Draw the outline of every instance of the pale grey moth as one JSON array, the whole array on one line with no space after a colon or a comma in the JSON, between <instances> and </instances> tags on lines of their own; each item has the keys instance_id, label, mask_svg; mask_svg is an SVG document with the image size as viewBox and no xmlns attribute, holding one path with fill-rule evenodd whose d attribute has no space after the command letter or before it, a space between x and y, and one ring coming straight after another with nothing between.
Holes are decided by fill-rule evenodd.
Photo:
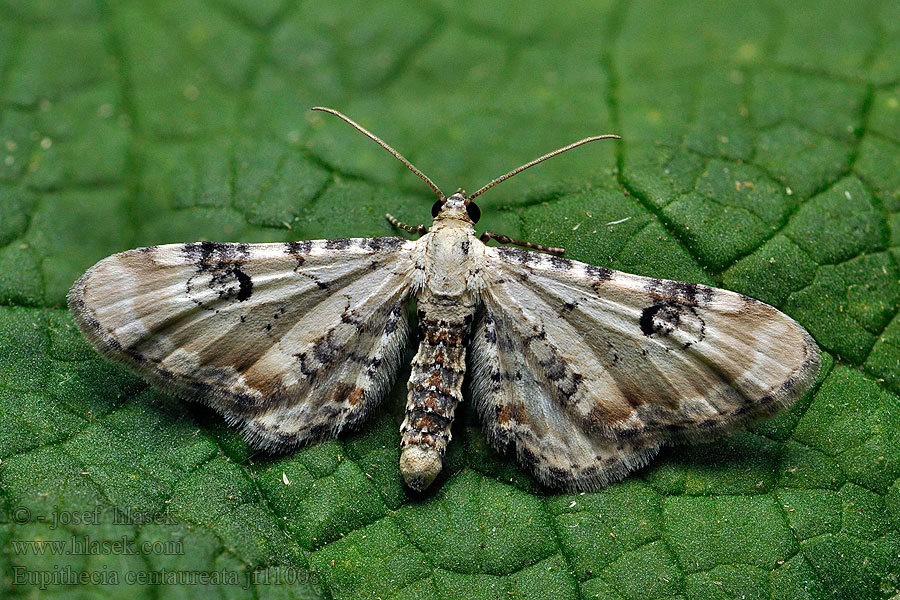
<instances>
[{"instance_id":1,"label":"pale grey moth","mask_svg":"<svg viewBox=\"0 0 900 600\"><path fill-rule=\"evenodd\" d=\"M396 237L337 239L259 244L200 242L139 248L110 256L90 268L73 286L67 298L77 325L104 356L126 364L154 384L181 397L206 403L238 427L251 445L274 452L334 436L346 428L358 427L388 392L395 378L408 335L407 304L415 297L421 334L408 385L406 416L401 427L400 470L407 484L416 491L426 488L440 472L468 362L471 394L492 447L513 453L523 467L548 486L572 490L595 490L646 464L664 443L710 439L788 406L810 388L820 368L819 350L810 335L793 319L769 305L741 294L702 285L637 276L557 256L564 250L521 242L488 232L475 236L478 208L472 200L501 181L560 152L607 136L590 137L531 161L467 196L461 189L447 198L434 183L384 142L335 110L318 108L342 118L382 146L425 181L437 195L431 228L407 226L388 216L393 225L420 236L415 241ZM485 245L490 239L541 250L548 253Z\"/></svg>"}]
</instances>

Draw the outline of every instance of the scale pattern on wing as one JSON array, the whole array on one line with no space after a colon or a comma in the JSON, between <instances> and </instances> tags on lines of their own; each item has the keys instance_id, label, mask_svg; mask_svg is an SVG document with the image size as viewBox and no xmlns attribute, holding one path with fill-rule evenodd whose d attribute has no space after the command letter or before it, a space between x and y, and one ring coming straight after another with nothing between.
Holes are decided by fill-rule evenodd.
<instances>
[{"instance_id":1,"label":"scale pattern on wing","mask_svg":"<svg viewBox=\"0 0 900 600\"><path fill-rule=\"evenodd\" d=\"M620 479L633 470L645 465L658 451L658 444L651 440L614 440L591 435L579 428L554 395L526 355L527 339L522 337L513 321L517 316L486 302L478 314L471 341L472 359L471 384L473 396L490 444L501 452L513 451L520 464L547 486L569 490L594 490Z\"/></svg>"},{"instance_id":2,"label":"scale pattern on wing","mask_svg":"<svg viewBox=\"0 0 900 600\"><path fill-rule=\"evenodd\" d=\"M266 244L243 244L204 242L148 247L113 255L88 270L69 292L69 303L77 323L90 341L107 357L125 363L161 387L180 396L204 402L224 414L229 421L242 426L249 441L260 447L280 448L335 435L340 429L359 423L384 396L394 378L407 336L406 304L410 291L412 243L398 238L358 238Z\"/></svg>"},{"instance_id":3,"label":"scale pattern on wing","mask_svg":"<svg viewBox=\"0 0 900 600\"><path fill-rule=\"evenodd\" d=\"M529 371L535 374L534 388L565 417L557 426L597 442L642 444L709 439L789 405L812 385L819 370L819 351L809 334L788 316L763 303L735 293L706 286L635 276L567 259L510 248L489 248L496 274L483 294L484 314L492 319L496 338L511 345L501 355L522 355L521 365L490 357L490 344L480 341L473 346L477 400L486 405L503 406L503 396L483 378L500 377L501 381ZM572 447L561 450L574 465L585 457ZM490 332L488 325L481 325L475 339ZM488 371L479 363L493 361L496 370Z\"/></svg>"}]
</instances>

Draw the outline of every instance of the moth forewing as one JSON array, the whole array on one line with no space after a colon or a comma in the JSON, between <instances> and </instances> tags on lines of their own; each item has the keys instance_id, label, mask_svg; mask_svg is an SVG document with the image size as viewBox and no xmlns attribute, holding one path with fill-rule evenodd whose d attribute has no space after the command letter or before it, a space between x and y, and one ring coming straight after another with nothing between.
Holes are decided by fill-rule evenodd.
<instances>
[{"instance_id":1,"label":"moth forewing","mask_svg":"<svg viewBox=\"0 0 900 600\"><path fill-rule=\"evenodd\" d=\"M406 340L406 303L410 293L415 243L397 238L362 238L274 244L230 244L209 242L161 246L132 250L108 257L87 271L69 292L69 306L86 337L107 357L128 365L155 384L179 396L207 403L243 429L247 439L260 448L284 448L334 435L344 428L360 422L385 394L395 376Z\"/></svg>"},{"instance_id":2,"label":"moth forewing","mask_svg":"<svg viewBox=\"0 0 900 600\"><path fill-rule=\"evenodd\" d=\"M522 423L535 421L526 400L517 401L505 381L523 381L522 371L530 370L538 375L527 387L539 387L558 409L554 419L567 431L576 431L595 440L645 445L647 453L663 442L709 439L791 404L813 384L819 369L819 350L809 334L791 318L769 305L736 293L701 285L635 276L558 257L507 248L489 250L496 276L482 295L488 325L480 325L473 343L475 365L490 364L491 368L480 367L473 372L475 394L490 429L507 431L505 445L520 445L536 455L533 470L548 473L550 463L570 462L572 469L548 477L554 484L577 489L593 489L599 480L618 478L628 470L599 456L592 462L579 451L567 449L562 457L530 449L533 443L521 437ZM504 361L503 356L524 356L518 362ZM586 463L594 466L584 475Z\"/></svg>"}]
</instances>

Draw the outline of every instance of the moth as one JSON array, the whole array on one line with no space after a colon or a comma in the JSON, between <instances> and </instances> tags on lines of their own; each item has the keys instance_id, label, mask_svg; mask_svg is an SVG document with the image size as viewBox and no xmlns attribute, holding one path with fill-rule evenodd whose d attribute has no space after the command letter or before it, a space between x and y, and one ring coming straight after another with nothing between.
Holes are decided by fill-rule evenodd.
<instances>
[{"instance_id":1,"label":"moth","mask_svg":"<svg viewBox=\"0 0 900 600\"><path fill-rule=\"evenodd\" d=\"M263 244L199 242L138 248L110 256L90 268L72 287L67 300L78 327L102 355L125 364L163 390L212 406L256 448L279 452L360 426L392 387L408 337L407 304L416 300L420 339L412 364L405 418L401 427L400 471L409 488L423 491L439 474L466 376L489 443L499 451L513 453L523 467L548 486L570 490L597 490L645 464L667 443L708 440L789 406L809 389L819 372L820 354L811 335L787 315L754 298L709 286L634 275L561 257L564 250L516 240L489 232L474 234L480 211L473 200L495 185L563 151L613 135L589 137L524 164L468 196L461 188L449 197L394 149L337 110L315 107L343 119L400 160L437 194L431 228L408 226L387 214L392 225L419 236L415 241L398 237L335 239ZM491 240L532 249L486 245Z\"/></svg>"}]
</instances>

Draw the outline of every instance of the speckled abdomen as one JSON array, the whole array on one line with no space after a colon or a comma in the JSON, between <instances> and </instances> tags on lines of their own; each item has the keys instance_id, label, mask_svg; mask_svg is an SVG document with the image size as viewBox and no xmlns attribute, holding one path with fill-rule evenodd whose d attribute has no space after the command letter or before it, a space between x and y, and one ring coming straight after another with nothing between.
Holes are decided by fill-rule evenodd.
<instances>
[{"instance_id":1,"label":"speckled abdomen","mask_svg":"<svg viewBox=\"0 0 900 600\"><path fill-rule=\"evenodd\" d=\"M400 470L407 484L412 488L421 491L429 485L441 470L443 455L451 437L450 430L457 404L462 400L462 385L465 369L465 348L472 320L472 314L454 314L454 319L448 320L435 317L433 308L426 305L418 311L422 337L418 350L412 362L412 371L408 386L408 399L405 419L401 427L401 447Z\"/></svg>"}]
</instances>

